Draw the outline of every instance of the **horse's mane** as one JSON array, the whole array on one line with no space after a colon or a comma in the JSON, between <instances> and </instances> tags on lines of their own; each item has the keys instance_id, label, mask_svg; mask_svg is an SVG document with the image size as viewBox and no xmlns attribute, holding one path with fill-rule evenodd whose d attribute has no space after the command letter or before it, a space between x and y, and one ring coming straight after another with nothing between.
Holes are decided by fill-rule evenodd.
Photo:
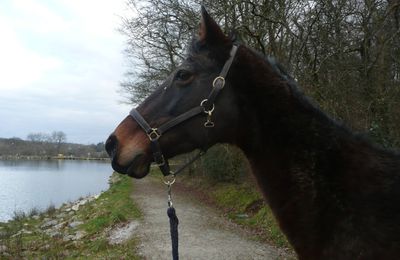
<instances>
[{"instance_id":1,"label":"horse's mane","mask_svg":"<svg viewBox=\"0 0 400 260\"><path fill-rule=\"evenodd\" d=\"M305 105L312 108L320 117L324 117L333 124L346 132L354 138L367 143L376 149L382 151L398 156L400 156L399 151L392 148L385 148L371 141L370 137L365 133L355 132L341 121L336 120L322 111L316 103L310 98L306 96L299 86L296 81L287 71L284 66L277 61L273 56L264 55L257 51L253 50L257 55L271 65L272 69L282 78L282 80L286 81L289 87L292 94L297 97L300 102Z\"/></svg>"},{"instance_id":2,"label":"horse's mane","mask_svg":"<svg viewBox=\"0 0 400 260\"><path fill-rule=\"evenodd\" d=\"M276 60L275 56L265 55L255 50L250 48L250 50L260 58L264 60L268 64L269 64L274 72L281 78L283 82L285 82L290 91L292 96L296 97L296 98L303 106L315 111L319 116L319 117L327 119L331 123L341 128L343 128L347 131L352 132L345 125L329 116L319 108L319 105L311 98L305 95L303 90L297 82L294 77L289 74L284 66Z\"/></svg>"},{"instance_id":3,"label":"horse's mane","mask_svg":"<svg viewBox=\"0 0 400 260\"><path fill-rule=\"evenodd\" d=\"M311 98L305 95L304 91L299 85L295 79L290 75L282 64L278 62L276 58L272 56L265 55L251 48L248 48L260 58L270 65L273 70L282 80L286 82L293 96L294 96L305 106L315 111L316 114L321 118L327 119L329 123L341 129L346 132L354 138L369 144L371 146L376 149L392 154L396 156L400 156L400 151L396 149L390 148L384 148L380 145L373 142L371 140L367 133L356 132L350 128L343 122L332 117L325 112L320 109L318 104Z\"/></svg>"},{"instance_id":4,"label":"horse's mane","mask_svg":"<svg viewBox=\"0 0 400 260\"><path fill-rule=\"evenodd\" d=\"M318 104L311 98L306 95L301 87L297 82L294 77L291 76L283 65L277 61L277 60L274 56L266 55L252 48L247 46L238 40L235 36L231 36L232 44L245 46L251 52L257 57L265 61L287 86L292 95L305 107L313 111L319 118L323 119L327 123L335 126L352 136L356 139L362 140L364 142L368 143L376 149L385 151L393 154L400 155L399 151L392 149L384 149L380 146L371 141L366 133L361 133L355 132L341 121L336 119L329 115L325 112L321 110ZM189 57L200 53L202 49L202 45L198 41L196 37L193 37L187 46L187 53Z\"/></svg>"}]
</instances>

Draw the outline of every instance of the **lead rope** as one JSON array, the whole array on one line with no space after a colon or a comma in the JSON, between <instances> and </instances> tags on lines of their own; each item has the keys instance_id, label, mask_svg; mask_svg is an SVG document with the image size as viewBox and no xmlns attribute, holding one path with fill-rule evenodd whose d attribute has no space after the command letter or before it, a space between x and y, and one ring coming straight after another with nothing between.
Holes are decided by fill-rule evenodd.
<instances>
[{"instance_id":1,"label":"lead rope","mask_svg":"<svg viewBox=\"0 0 400 260\"><path fill-rule=\"evenodd\" d=\"M173 173L169 176L169 180L164 179L164 183L167 187L167 192L168 198L167 196L168 205L167 214L169 218L170 226L170 230L172 250L172 260L179 260L179 252L178 248L179 240L178 230L179 220L176 214L176 210L173 206L172 195L171 189L176 180L176 175L182 171L188 166L205 154L205 151L201 150L197 155L192 158L184 165L179 168Z\"/></svg>"},{"instance_id":2,"label":"lead rope","mask_svg":"<svg viewBox=\"0 0 400 260\"><path fill-rule=\"evenodd\" d=\"M179 220L176 214L175 208L173 207L172 194L171 189L176 180L176 174L177 174L184 170L187 166L192 164L192 163L198 159L205 153L204 151L200 151L198 154L191 159L184 165L179 168L173 173L169 176L169 180L164 179L164 183L167 187L167 191L168 199L167 197L168 205L167 214L169 218L170 226L170 230L172 249L172 259L175 260L179 260L178 242L179 242L178 230ZM168 177L163 177L166 178Z\"/></svg>"},{"instance_id":3,"label":"lead rope","mask_svg":"<svg viewBox=\"0 0 400 260\"><path fill-rule=\"evenodd\" d=\"M178 229L179 219L177 218L175 209L173 206L171 191L171 187L175 182L175 175L173 175L171 180L165 181L163 182L167 185L168 197L168 205L167 214L169 218L170 226L170 230L172 246L172 259L175 260L179 260L178 243Z\"/></svg>"}]
</instances>

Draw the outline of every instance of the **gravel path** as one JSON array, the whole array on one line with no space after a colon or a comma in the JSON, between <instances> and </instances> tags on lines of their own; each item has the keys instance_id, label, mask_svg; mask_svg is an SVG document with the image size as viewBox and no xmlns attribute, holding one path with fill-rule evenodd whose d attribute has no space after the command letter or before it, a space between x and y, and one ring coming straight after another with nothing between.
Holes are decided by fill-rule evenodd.
<instances>
[{"instance_id":1,"label":"gravel path","mask_svg":"<svg viewBox=\"0 0 400 260\"><path fill-rule=\"evenodd\" d=\"M185 194L174 194L173 190L173 200L177 215L180 221L179 228L179 247L180 259L184 260L189 259L239 259L243 260L250 259L285 259L285 253L282 251L272 246L251 240L246 237L246 233L237 226L226 220L222 217L214 210L203 205L198 201ZM134 191L132 197L144 214L144 220L137 226L136 233L140 242L138 249L139 254L146 259L171 259L171 244L169 230L169 222L166 212L167 207L166 194L166 186L149 177L139 180L133 180L134 184Z\"/></svg>"}]
</instances>

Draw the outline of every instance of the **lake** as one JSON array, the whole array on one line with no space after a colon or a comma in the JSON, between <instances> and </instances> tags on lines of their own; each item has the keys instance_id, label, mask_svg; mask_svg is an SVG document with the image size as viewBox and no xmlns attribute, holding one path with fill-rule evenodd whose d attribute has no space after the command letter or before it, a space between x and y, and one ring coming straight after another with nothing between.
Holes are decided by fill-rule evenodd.
<instances>
[{"instance_id":1,"label":"lake","mask_svg":"<svg viewBox=\"0 0 400 260\"><path fill-rule=\"evenodd\" d=\"M77 200L80 197L97 194L108 189L108 180L113 171L109 162L102 161L74 160L0 160L0 222L4 222L10 220L16 211L23 211L28 213L30 209L35 208L42 210L46 209L50 205L59 206L66 202Z\"/></svg>"}]
</instances>

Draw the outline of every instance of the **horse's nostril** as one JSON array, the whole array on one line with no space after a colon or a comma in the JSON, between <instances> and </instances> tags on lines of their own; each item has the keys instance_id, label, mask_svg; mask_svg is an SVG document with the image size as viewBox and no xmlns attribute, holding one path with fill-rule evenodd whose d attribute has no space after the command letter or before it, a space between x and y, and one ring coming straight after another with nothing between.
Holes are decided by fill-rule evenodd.
<instances>
[{"instance_id":1,"label":"horse's nostril","mask_svg":"<svg viewBox=\"0 0 400 260\"><path fill-rule=\"evenodd\" d=\"M114 157L115 151L116 150L118 141L116 136L113 134L111 134L107 140L105 144L105 148L107 152L110 157L110 158Z\"/></svg>"}]
</instances>

